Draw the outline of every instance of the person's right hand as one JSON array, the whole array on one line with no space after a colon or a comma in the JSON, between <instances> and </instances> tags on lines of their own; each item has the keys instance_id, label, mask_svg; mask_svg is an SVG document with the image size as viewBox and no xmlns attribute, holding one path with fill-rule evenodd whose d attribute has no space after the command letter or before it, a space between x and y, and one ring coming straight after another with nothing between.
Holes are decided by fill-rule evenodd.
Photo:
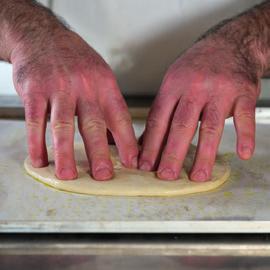
<instances>
[{"instance_id":1,"label":"person's right hand","mask_svg":"<svg viewBox=\"0 0 270 270\"><path fill-rule=\"evenodd\" d=\"M73 142L74 138L74 115L78 115L79 130L83 138L92 176L98 180L110 179L113 175L113 168L109 152L107 137L107 129L111 132L119 152L121 160L124 166L132 168L137 168L137 157L138 153L136 140L127 107L120 92L115 78L110 68L101 57L81 38L73 32L63 29L54 36L46 37L39 42L20 43L11 53L11 61L13 65L13 75L15 87L25 106L25 114L28 137L28 143L30 159L34 167L43 167L48 165L48 159L45 138L45 132L48 112L51 114L51 126L53 138L54 156L56 169L55 174L60 179L76 179L77 173L74 156Z\"/></svg>"}]
</instances>

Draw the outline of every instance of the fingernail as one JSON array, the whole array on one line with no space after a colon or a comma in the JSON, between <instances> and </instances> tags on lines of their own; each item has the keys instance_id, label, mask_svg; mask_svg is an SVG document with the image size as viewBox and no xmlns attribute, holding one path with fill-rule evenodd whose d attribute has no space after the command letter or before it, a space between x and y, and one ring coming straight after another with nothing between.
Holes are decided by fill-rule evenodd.
<instances>
[{"instance_id":1,"label":"fingernail","mask_svg":"<svg viewBox=\"0 0 270 270\"><path fill-rule=\"evenodd\" d=\"M76 172L73 170L69 168L64 168L60 170L59 178L62 180L72 180L77 178L77 172Z\"/></svg>"},{"instance_id":2,"label":"fingernail","mask_svg":"<svg viewBox=\"0 0 270 270\"><path fill-rule=\"evenodd\" d=\"M133 168L137 168L138 164L138 160L137 156L136 156L132 158L132 166Z\"/></svg>"},{"instance_id":3,"label":"fingernail","mask_svg":"<svg viewBox=\"0 0 270 270\"><path fill-rule=\"evenodd\" d=\"M247 159L251 157L250 156L252 155L252 152L250 148L245 146L241 148L241 153L242 157Z\"/></svg>"},{"instance_id":4,"label":"fingernail","mask_svg":"<svg viewBox=\"0 0 270 270\"><path fill-rule=\"evenodd\" d=\"M144 171L151 171L151 166L149 162L147 161L142 161L140 164L140 169Z\"/></svg>"},{"instance_id":5,"label":"fingernail","mask_svg":"<svg viewBox=\"0 0 270 270\"><path fill-rule=\"evenodd\" d=\"M94 174L94 178L97 180L108 180L112 178L112 171L108 168L101 168L97 170L96 170Z\"/></svg>"},{"instance_id":6,"label":"fingernail","mask_svg":"<svg viewBox=\"0 0 270 270\"><path fill-rule=\"evenodd\" d=\"M176 173L172 170L168 168L165 168L158 171L158 177L164 180L176 180L177 178L177 177Z\"/></svg>"},{"instance_id":7,"label":"fingernail","mask_svg":"<svg viewBox=\"0 0 270 270\"><path fill-rule=\"evenodd\" d=\"M202 182L208 180L207 177L208 179L207 172L206 174L205 170L201 169L200 168L197 172L193 173L191 177L193 181L195 181Z\"/></svg>"}]
</instances>

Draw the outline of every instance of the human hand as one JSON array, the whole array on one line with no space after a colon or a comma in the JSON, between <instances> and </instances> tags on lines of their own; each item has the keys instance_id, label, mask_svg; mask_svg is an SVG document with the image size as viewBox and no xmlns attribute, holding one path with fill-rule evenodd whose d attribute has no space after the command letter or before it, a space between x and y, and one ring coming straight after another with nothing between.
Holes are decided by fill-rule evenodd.
<instances>
[{"instance_id":1,"label":"human hand","mask_svg":"<svg viewBox=\"0 0 270 270\"><path fill-rule=\"evenodd\" d=\"M47 166L48 160L45 138L45 132L48 112L50 112L56 174L59 179L76 179L77 173L74 156L73 142L74 138L74 115L78 115L78 126L84 142L86 152L93 177L98 180L110 179L113 175L113 168L109 152L107 137L107 129L111 132L119 152L121 160L124 166L132 168L137 168L137 145L128 109L120 92L115 78L110 68L101 57L89 45L73 32L61 29L56 35L37 43L23 43L16 46L11 55L11 61L13 65L13 71L14 85L24 104L29 153L33 167Z\"/></svg>"},{"instance_id":2,"label":"human hand","mask_svg":"<svg viewBox=\"0 0 270 270\"><path fill-rule=\"evenodd\" d=\"M205 181L210 179L217 151L221 138L226 117L233 116L237 135L237 153L241 159L248 159L252 156L255 145L255 112L256 100L260 92L259 78L253 64L235 48L228 44L224 44L223 38L220 42L217 40L205 39L197 43L182 55L168 70L149 114L143 138L143 142L139 162L139 168L148 171L157 169L157 176L162 179L172 180L178 178L188 149L200 119L199 139L194 163L190 173L190 179L196 181Z\"/></svg>"}]
</instances>

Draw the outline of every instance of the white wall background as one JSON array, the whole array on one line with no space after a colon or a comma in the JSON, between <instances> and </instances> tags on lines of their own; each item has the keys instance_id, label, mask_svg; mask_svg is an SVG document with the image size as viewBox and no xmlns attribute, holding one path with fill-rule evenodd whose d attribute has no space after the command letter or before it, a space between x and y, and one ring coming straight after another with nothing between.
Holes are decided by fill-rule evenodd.
<instances>
[{"instance_id":1,"label":"white wall background","mask_svg":"<svg viewBox=\"0 0 270 270\"><path fill-rule=\"evenodd\" d=\"M168 0L75 0L52 0L52 7L55 12L66 20L73 30L77 32L93 47L99 52L112 67L116 74L123 93L127 94L138 95L154 94L157 90L167 67L184 49L191 45L203 32L223 19L234 15L262 1L260 0ZM0 63L0 94L14 94L11 78L11 67ZM40 1L46 4L49 1Z\"/></svg>"}]
</instances>

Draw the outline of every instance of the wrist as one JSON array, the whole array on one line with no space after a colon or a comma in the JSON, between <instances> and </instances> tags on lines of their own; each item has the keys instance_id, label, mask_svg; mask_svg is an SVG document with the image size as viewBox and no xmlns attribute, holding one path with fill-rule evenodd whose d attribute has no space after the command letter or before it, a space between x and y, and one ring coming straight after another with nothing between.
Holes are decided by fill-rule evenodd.
<instances>
[{"instance_id":1,"label":"wrist","mask_svg":"<svg viewBox=\"0 0 270 270\"><path fill-rule=\"evenodd\" d=\"M217 48L217 50L221 52L220 63L223 65L228 64L228 67L231 67L234 72L239 73L247 77L254 82L259 80L267 69L266 64L266 56L263 54L258 46L258 44L255 40L251 40L247 37L235 34L244 32L243 26L238 22L233 22L230 24L226 25L220 29L205 38L205 42L211 46ZM236 31L232 31L233 28Z\"/></svg>"},{"instance_id":2,"label":"wrist","mask_svg":"<svg viewBox=\"0 0 270 270\"><path fill-rule=\"evenodd\" d=\"M270 23L269 19L270 7L270 2L267 1L236 17L222 22L208 31L201 39L211 39L217 41L220 45L231 49L236 56L250 66L257 75L258 77L262 77L270 67L270 48L269 44L270 30Z\"/></svg>"},{"instance_id":3,"label":"wrist","mask_svg":"<svg viewBox=\"0 0 270 270\"><path fill-rule=\"evenodd\" d=\"M55 27L49 30L45 29L37 29L37 33L34 32L30 35L22 37L15 35L17 34L12 33L8 42L6 42L10 44L9 55L9 62L13 64L18 61L22 59L35 58L43 55L44 57L46 51L50 50L54 45L56 43L64 36L69 34L70 31L60 27L58 28Z\"/></svg>"},{"instance_id":4,"label":"wrist","mask_svg":"<svg viewBox=\"0 0 270 270\"><path fill-rule=\"evenodd\" d=\"M0 58L7 61L12 62L13 54L19 50L16 48L22 48L33 47L33 45L38 46L44 42L44 40L56 35L60 31L66 28L53 14L50 10L33 1L27 0L13 0L9 1L3 2L0 12L0 21L1 25L0 34Z\"/></svg>"}]
</instances>

